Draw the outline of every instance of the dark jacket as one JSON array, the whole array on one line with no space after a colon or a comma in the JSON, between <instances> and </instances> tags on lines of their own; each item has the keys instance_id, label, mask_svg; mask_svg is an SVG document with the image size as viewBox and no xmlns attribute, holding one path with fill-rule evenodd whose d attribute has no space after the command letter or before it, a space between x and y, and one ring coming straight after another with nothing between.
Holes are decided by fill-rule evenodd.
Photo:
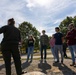
<instances>
[{"instance_id":1,"label":"dark jacket","mask_svg":"<svg viewBox=\"0 0 76 75\"><path fill-rule=\"evenodd\" d=\"M1 45L8 45L6 44L11 45L9 44L13 45L15 44L18 45L21 40L20 31L13 25L5 25L7 26L2 26L4 27L0 28L0 34L3 33L3 39L1 43Z\"/></svg>"},{"instance_id":2,"label":"dark jacket","mask_svg":"<svg viewBox=\"0 0 76 75\"><path fill-rule=\"evenodd\" d=\"M68 45L76 45L76 29L72 29L74 30L68 32L66 36L66 38L68 41Z\"/></svg>"}]
</instances>

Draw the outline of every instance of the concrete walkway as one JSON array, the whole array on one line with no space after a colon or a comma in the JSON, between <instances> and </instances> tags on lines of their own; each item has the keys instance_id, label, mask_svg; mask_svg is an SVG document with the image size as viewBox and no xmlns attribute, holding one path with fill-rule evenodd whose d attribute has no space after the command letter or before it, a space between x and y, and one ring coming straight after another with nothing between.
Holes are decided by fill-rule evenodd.
<instances>
[{"instance_id":1,"label":"concrete walkway","mask_svg":"<svg viewBox=\"0 0 76 75\"><path fill-rule=\"evenodd\" d=\"M50 49L47 53L48 53L47 58L47 62L45 63L43 62L42 64L40 61L40 53L38 52L39 53L34 53L33 62L28 61L30 62L27 63L26 61L27 55L21 55L21 60L22 58L21 63L22 61L22 67L23 71L27 71L28 73L26 74L30 75L33 75L33 74L33 73L37 72L40 73L38 72L42 73L41 72L45 74L46 75L76 75L76 67L72 67L71 68L70 63L72 63L72 60L70 58L64 59L64 64L61 64L61 62L57 63L52 62L54 61L53 56L51 53ZM2 58L0 58L0 75L5 75L5 69L4 62ZM12 75L17 75L16 72L13 60L11 62L12 71ZM68 50L67 53L68 57L71 57L70 53ZM30 74L31 72L32 74ZM25 73L24 75L26 75ZM36 75L35 73L34 75L35 75Z\"/></svg>"},{"instance_id":2,"label":"concrete walkway","mask_svg":"<svg viewBox=\"0 0 76 75\"><path fill-rule=\"evenodd\" d=\"M33 60L33 62L32 63L28 62L28 63L24 60L22 60L22 67L23 71L27 71L28 75L34 75L29 73L31 72L41 72L47 75L76 75L76 67L72 67L70 66L71 60L72 59L64 59L64 64L59 63L61 62L57 63L55 63L54 64L53 59L47 59L47 62L46 63L42 63L38 60ZM4 62L2 61L0 61L0 65L1 63L0 68L0 75L5 75L5 71ZM13 62L11 63L12 71L12 75L17 75L16 72L15 67ZM25 73L25 75L26 75L26 74ZM35 73L35 75L36 75L36 74Z\"/></svg>"},{"instance_id":3,"label":"concrete walkway","mask_svg":"<svg viewBox=\"0 0 76 75\"><path fill-rule=\"evenodd\" d=\"M40 59L40 54L38 55L33 55L33 59ZM47 54L47 58L53 58L53 56L50 52L50 54ZM21 57L22 59L26 59L27 57L27 55L22 55ZM68 57L72 57L71 56L70 52L67 53ZM59 56L60 58L60 53ZM37 52L37 54L38 54L38 53Z\"/></svg>"},{"instance_id":4,"label":"concrete walkway","mask_svg":"<svg viewBox=\"0 0 76 75\"><path fill-rule=\"evenodd\" d=\"M33 54L33 59L40 59L40 52L38 52L36 53ZM47 53L47 60L49 58L53 58L53 56L50 50L48 50ZM21 59L23 60L27 59L27 54L23 54L25 55L21 55ZM69 51L67 51L67 56L70 57L71 57L71 55ZM3 60L3 58L0 58L0 60ZM59 58L61 56L59 53Z\"/></svg>"}]
</instances>

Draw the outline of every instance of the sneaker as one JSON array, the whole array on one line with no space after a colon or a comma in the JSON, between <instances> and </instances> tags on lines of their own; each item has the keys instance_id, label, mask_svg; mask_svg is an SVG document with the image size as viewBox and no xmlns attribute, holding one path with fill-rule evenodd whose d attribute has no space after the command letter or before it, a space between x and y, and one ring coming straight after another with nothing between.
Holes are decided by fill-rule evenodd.
<instances>
[{"instance_id":1,"label":"sneaker","mask_svg":"<svg viewBox=\"0 0 76 75\"><path fill-rule=\"evenodd\" d=\"M32 60L30 60L30 63L32 63Z\"/></svg>"},{"instance_id":2,"label":"sneaker","mask_svg":"<svg viewBox=\"0 0 76 75\"><path fill-rule=\"evenodd\" d=\"M61 64L63 64L63 60L61 60Z\"/></svg>"},{"instance_id":3,"label":"sneaker","mask_svg":"<svg viewBox=\"0 0 76 75\"><path fill-rule=\"evenodd\" d=\"M59 63L59 61L55 61L55 63Z\"/></svg>"},{"instance_id":4,"label":"sneaker","mask_svg":"<svg viewBox=\"0 0 76 75\"><path fill-rule=\"evenodd\" d=\"M44 61L45 64L47 62L45 58Z\"/></svg>"},{"instance_id":5,"label":"sneaker","mask_svg":"<svg viewBox=\"0 0 76 75\"><path fill-rule=\"evenodd\" d=\"M76 65L73 66L76 67Z\"/></svg>"},{"instance_id":6,"label":"sneaker","mask_svg":"<svg viewBox=\"0 0 76 75\"><path fill-rule=\"evenodd\" d=\"M55 61L57 61L56 57L54 60Z\"/></svg>"},{"instance_id":7,"label":"sneaker","mask_svg":"<svg viewBox=\"0 0 76 75\"><path fill-rule=\"evenodd\" d=\"M66 56L64 56L64 58L69 58Z\"/></svg>"},{"instance_id":8,"label":"sneaker","mask_svg":"<svg viewBox=\"0 0 76 75\"><path fill-rule=\"evenodd\" d=\"M26 71L24 71L20 74L22 75L28 72Z\"/></svg>"},{"instance_id":9,"label":"sneaker","mask_svg":"<svg viewBox=\"0 0 76 75\"><path fill-rule=\"evenodd\" d=\"M70 66L74 66L75 64L75 63L74 61L71 65L70 63Z\"/></svg>"}]
</instances>

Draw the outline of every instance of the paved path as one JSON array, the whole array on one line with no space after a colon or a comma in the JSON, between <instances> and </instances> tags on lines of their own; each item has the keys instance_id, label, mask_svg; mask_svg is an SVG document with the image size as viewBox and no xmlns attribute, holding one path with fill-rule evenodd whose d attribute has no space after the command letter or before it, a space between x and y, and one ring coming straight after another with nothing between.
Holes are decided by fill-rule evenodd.
<instances>
[{"instance_id":1,"label":"paved path","mask_svg":"<svg viewBox=\"0 0 76 75\"><path fill-rule=\"evenodd\" d=\"M21 56L22 60L21 59L22 63L22 67L23 71L27 71L28 73L31 72L35 71L45 73L47 75L76 75L76 67L71 67L69 66L71 62L71 59L70 58L66 59L64 59L64 64L58 63L53 63L54 59L53 61L53 57L51 53L49 53L51 51L47 52L50 54L48 54L47 58L48 58L46 63L42 63L40 62L40 58L39 53L35 53L34 55L34 59L32 63L28 62L27 64L26 62L25 58L26 60L26 55ZM1 57L0 62L0 75L5 75L5 71L4 62ZM12 68L12 75L16 75L15 68L13 61L13 59L11 64ZM69 57L71 57L69 52L67 53ZM33 75L33 74L32 73L32 75Z\"/></svg>"},{"instance_id":2,"label":"paved path","mask_svg":"<svg viewBox=\"0 0 76 75\"><path fill-rule=\"evenodd\" d=\"M36 55L32 57L34 58L32 59L40 59L40 55ZM47 55L47 58L53 58L53 55L51 53ZM21 56L22 59L26 59L27 57L27 55L25 55ZM71 57L70 53L67 53L69 58L70 57ZM59 55L60 57L60 54Z\"/></svg>"},{"instance_id":3,"label":"paved path","mask_svg":"<svg viewBox=\"0 0 76 75\"><path fill-rule=\"evenodd\" d=\"M23 71L27 71L28 73L31 72L35 71L45 73L47 75L76 75L76 67L71 67L69 66L71 62L71 60L70 59L66 59L64 60L64 64L58 63L53 63L53 59L47 59L47 63L40 63L40 61L38 60L33 60L33 61L31 64L30 62L26 63L25 60L22 60L22 67ZM5 75L5 73L4 62L2 61L0 61L0 65L1 63L0 68L0 75ZM14 64L12 62L12 75L16 75Z\"/></svg>"},{"instance_id":4,"label":"paved path","mask_svg":"<svg viewBox=\"0 0 76 75\"><path fill-rule=\"evenodd\" d=\"M34 53L33 58L34 59L40 59L40 52L36 52L38 53ZM47 58L53 58L53 56L50 50L48 50L47 53ZM25 59L23 60L27 59L27 55L25 54L23 55L21 55L21 59ZM69 51L67 51L68 58L69 57L71 57L71 55ZM1 57L0 60L3 60ZM59 55L60 57L60 54Z\"/></svg>"}]
</instances>

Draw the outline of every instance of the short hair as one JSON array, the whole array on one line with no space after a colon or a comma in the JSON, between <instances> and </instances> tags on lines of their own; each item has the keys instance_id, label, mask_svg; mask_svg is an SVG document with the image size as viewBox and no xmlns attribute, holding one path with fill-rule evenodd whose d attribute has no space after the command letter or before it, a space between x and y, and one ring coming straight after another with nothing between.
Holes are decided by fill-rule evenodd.
<instances>
[{"instance_id":1,"label":"short hair","mask_svg":"<svg viewBox=\"0 0 76 75\"><path fill-rule=\"evenodd\" d=\"M42 30L42 32L47 32L44 30Z\"/></svg>"},{"instance_id":2,"label":"short hair","mask_svg":"<svg viewBox=\"0 0 76 75\"><path fill-rule=\"evenodd\" d=\"M8 23L9 21L11 26L11 24L15 24L14 18L10 18L9 20L8 18Z\"/></svg>"},{"instance_id":3,"label":"short hair","mask_svg":"<svg viewBox=\"0 0 76 75\"><path fill-rule=\"evenodd\" d=\"M60 30L59 27L54 28Z\"/></svg>"},{"instance_id":4,"label":"short hair","mask_svg":"<svg viewBox=\"0 0 76 75\"><path fill-rule=\"evenodd\" d=\"M70 23L69 26L73 26L74 28L74 23Z\"/></svg>"}]
</instances>

